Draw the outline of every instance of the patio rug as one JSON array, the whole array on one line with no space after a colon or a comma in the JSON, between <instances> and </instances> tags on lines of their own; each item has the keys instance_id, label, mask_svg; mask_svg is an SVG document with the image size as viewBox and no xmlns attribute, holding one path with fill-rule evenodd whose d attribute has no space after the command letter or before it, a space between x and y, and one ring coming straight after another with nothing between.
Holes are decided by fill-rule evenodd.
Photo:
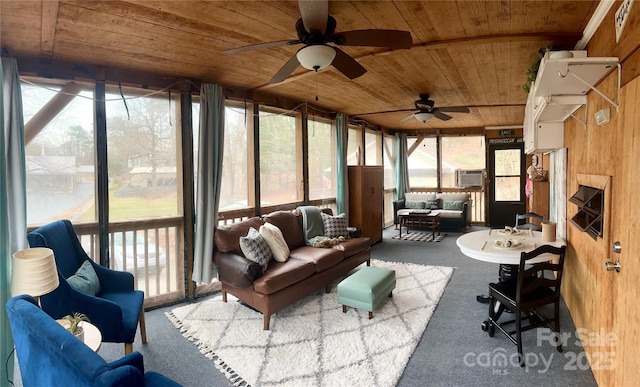
<instances>
[{"instance_id":1,"label":"patio rug","mask_svg":"<svg viewBox=\"0 0 640 387\"><path fill-rule=\"evenodd\" d=\"M440 235L436 235L434 239L431 232L426 232L412 231L409 233L403 233L401 238L397 235L393 236L392 239L401 240L415 241L426 242L439 242L443 240L446 236L446 234L442 233Z\"/></svg>"},{"instance_id":2,"label":"patio rug","mask_svg":"<svg viewBox=\"0 0 640 387\"><path fill-rule=\"evenodd\" d=\"M425 329L455 268L372 260L372 266L383 267L395 270L397 283L392 296L384 301L374 312L373 319L369 320L367 311L348 308L345 314L337 302L336 281L330 294L321 290L272 315L269 331L264 331L262 314L242 305L230 295L227 303L221 302L221 295L175 309L165 314L188 340L192 341L227 377L233 385L242 386L254 385L285 386L392 386L396 384Z\"/></svg>"}]
</instances>

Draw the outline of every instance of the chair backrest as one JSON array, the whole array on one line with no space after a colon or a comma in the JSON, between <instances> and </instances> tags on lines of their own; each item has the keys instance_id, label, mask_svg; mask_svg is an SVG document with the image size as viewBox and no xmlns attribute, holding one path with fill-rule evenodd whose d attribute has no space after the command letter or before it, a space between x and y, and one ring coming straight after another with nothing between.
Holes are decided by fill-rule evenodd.
<instances>
[{"instance_id":1,"label":"chair backrest","mask_svg":"<svg viewBox=\"0 0 640 387\"><path fill-rule=\"evenodd\" d=\"M545 222L548 220L543 216L535 213L529 212L531 213L516 214L515 219L515 228L520 229L532 229L537 231L541 231L541 226L536 224L532 223L531 219L535 219L541 222Z\"/></svg>"},{"instance_id":2,"label":"chair backrest","mask_svg":"<svg viewBox=\"0 0 640 387\"><path fill-rule=\"evenodd\" d=\"M84 261L90 259L82 247L73 227L69 220L59 220L43 226L35 230L28 234L28 240L30 247L46 247L53 250L57 267L62 276L66 278L74 274Z\"/></svg>"},{"instance_id":3,"label":"chair backrest","mask_svg":"<svg viewBox=\"0 0 640 387\"><path fill-rule=\"evenodd\" d=\"M130 365L115 367L107 363L104 359L75 337L38 307L34 298L27 295L21 295L12 298L5 304L13 336L23 384L27 386L55 386L121 385L144 385L144 377L137 368Z\"/></svg>"},{"instance_id":4,"label":"chair backrest","mask_svg":"<svg viewBox=\"0 0 640 387\"><path fill-rule=\"evenodd\" d=\"M560 288L563 274L566 246L556 247L549 245L543 245L529 252L522 252L518 270L516 297L516 303L522 307L535 307L553 302L560 297ZM537 263L530 263L534 260L539 260L541 255L545 255L545 261ZM523 305L526 303L530 305Z\"/></svg>"}]
</instances>

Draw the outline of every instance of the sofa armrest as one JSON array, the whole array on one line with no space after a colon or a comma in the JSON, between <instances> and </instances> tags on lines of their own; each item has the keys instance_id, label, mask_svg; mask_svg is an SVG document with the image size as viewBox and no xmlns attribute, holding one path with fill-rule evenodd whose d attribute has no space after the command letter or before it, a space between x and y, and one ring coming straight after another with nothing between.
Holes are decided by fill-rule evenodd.
<instances>
[{"instance_id":1,"label":"sofa armrest","mask_svg":"<svg viewBox=\"0 0 640 387\"><path fill-rule=\"evenodd\" d=\"M398 224L399 222L397 214L398 210L406 208L406 204L405 199L401 199L393 202L394 214L394 224Z\"/></svg>"},{"instance_id":2,"label":"sofa armrest","mask_svg":"<svg viewBox=\"0 0 640 387\"><path fill-rule=\"evenodd\" d=\"M260 265L246 258L233 253L217 253L214 257L214 263L217 264L219 280L234 287L241 288L251 287L255 279L264 274Z\"/></svg>"},{"instance_id":3,"label":"sofa armrest","mask_svg":"<svg viewBox=\"0 0 640 387\"><path fill-rule=\"evenodd\" d=\"M350 238L358 238L362 236L362 230L358 227L354 227L348 226L350 227L347 227L348 234Z\"/></svg>"},{"instance_id":4,"label":"sofa armrest","mask_svg":"<svg viewBox=\"0 0 640 387\"><path fill-rule=\"evenodd\" d=\"M463 227L466 227L470 225L471 221L471 213L469 210L469 201L463 203L462 217L462 221Z\"/></svg>"}]
</instances>

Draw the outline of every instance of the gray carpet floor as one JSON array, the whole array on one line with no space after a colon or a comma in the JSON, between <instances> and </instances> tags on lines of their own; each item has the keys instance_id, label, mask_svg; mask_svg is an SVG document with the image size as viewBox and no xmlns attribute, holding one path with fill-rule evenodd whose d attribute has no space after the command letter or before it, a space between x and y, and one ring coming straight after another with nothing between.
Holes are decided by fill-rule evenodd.
<instances>
[{"instance_id":1,"label":"gray carpet floor","mask_svg":"<svg viewBox=\"0 0 640 387\"><path fill-rule=\"evenodd\" d=\"M524 333L524 350L527 356L527 367L521 368L514 361L517 347L498 331L492 339L480 327L488 312L488 305L476 302L476 295L487 293L487 284L497 279L497 266L468 258L461 254L455 243L460 233L450 232L441 242L416 242L391 239L398 232L391 227L385 230L383 241L372 246L372 258L391 261L456 267L454 274L397 386L514 386L518 385L589 386L597 385L587 364L585 355L576 336L576 329L564 303L561 309L561 329L567 338L563 352L559 353L550 342L547 330L539 329ZM148 342L142 346L138 337L133 348L144 355L145 369L161 372L186 386L229 386L226 378L214 367L213 362L200 353L195 345L184 338L164 315L176 305L146 312ZM98 353L109 362L123 356L124 345L104 343ZM480 228L470 227L468 231Z\"/></svg>"}]
</instances>

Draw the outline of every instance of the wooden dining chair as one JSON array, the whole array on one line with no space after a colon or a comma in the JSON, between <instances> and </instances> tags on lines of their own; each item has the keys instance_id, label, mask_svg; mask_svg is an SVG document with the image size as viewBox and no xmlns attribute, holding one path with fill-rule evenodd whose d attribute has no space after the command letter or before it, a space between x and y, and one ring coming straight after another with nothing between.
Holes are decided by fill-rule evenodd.
<instances>
[{"instance_id":1,"label":"wooden dining chair","mask_svg":"<svg viewBox=\"0 0 640 387\"><path fill-rule=\"evenodd\" d=\"M520 365L524 367L524 361L522 343L522 332L544 326L559 334L560 330L559 317L560 303L560 290L565 256L566 246L558 247L543 245L529 252L522 252L518 269L518 275L516 281L489 283L489 291L490 295L488 329L489 336L493 338L496 328L504 334L516 345L519 356ZM538 312L538 307L553 304L553 316L545 316ZM529 263L543 254L553 254L558 258L540 263ZM505 309L511 310L516 318L499 323L500 316ZM557 350L562 353L562 343L558 340ZM515 329L507 330L508 326L513 324Z\"/></svg>"},{"instance_id":2,"label":"wooden dining chair","mask_svg":"<svg viewBox=\"0 0 640 387\"><path fill-rule=\"evenodd\" d=\"M541 226L532 222L534 219L540 222L545 222L548 220L544 216L531 212L527 213L521 214L516 214L515 221L515 228L520 229L531 229L537 231L541 231Z\"/></svg>"}]
</instances>

